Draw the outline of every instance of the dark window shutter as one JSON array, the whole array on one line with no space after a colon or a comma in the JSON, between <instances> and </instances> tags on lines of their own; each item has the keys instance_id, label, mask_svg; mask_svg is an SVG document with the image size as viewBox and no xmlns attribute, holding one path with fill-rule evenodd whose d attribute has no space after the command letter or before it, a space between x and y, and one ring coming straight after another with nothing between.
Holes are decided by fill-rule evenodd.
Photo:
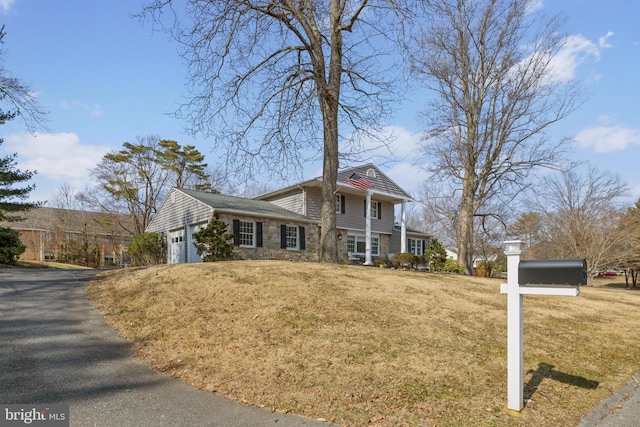
<instances>
[{"instance_id":1,"label":"dark window shutter","mask_svg":"<svg viewBox=\"0 0 640 427\"><path fill-rule=\"evenodd\" d=\"M378 207L377 212L378 215L378 219L381 219L382 204L381 202L377 202Z\"/></svg>"},{"instance_id":2,"label":"dark window shutter","mask_svg":"<svg viewBox=\"0 0 640 427\"><path fill-rule=\"evenodd\" d=\"M364 205L364 215L366 218L367 214L367 202L365 198Z\"/></svg>"},{"instance_id":3,"label":"dark window shutter","mask_svg":"<svg viewBox=\"0 0 640 427\"><path fill-rule=\"evenodd\" d=\"M262 247L263 245L263 231L262 222L256 222L256 247Z\"/></svg>"},{"instance_id":4,"label":"dark window shutter","mask_svg":"<svg viewBox=\"0 0 640 427\"><path fill-rule=\"evenodd\" d=\"M301 226L299 228L299 246L301 250L305 250L306 248L306 244L305 240L306 240L305 232L305 228Z\"/></svg>"},{"instance_id":5,"label":"dark window shutter","mask_svg":"<svg viewBox=\"0 0 640 427\"><path fill-rule=\"evenodd\" d=\"M346 210L345 209L345 196L343 195L340 196L341 209L341 213L344 214L345 214Z\"/></svg>"},{"instance_id":6,"label":"dark window shutter","mask_svg":"<svg viewBox=\"0 0 640 427\"><path fill-rule=\"evenodd\" d=\"M411 252L412 238L411 240L410 238L406 240L407 244L407 246L406 248L402 248L401 252Z\"/></svg>"},{"instance_id":7,"label":"dark window shutter","mask_svg":"<svg viewBox=\"0 0 640 427\"><path fill-rule=\"evenodd\" d=\"M281 225L281 247L282 249L286 249L286 225Z\"/></svg>"},{"instance_id":8,"label":"dark window shutter","mask_svg":"<svg viewBox=\"0 0 640 427\"><path fill-rule=\"evenodd\" d=\"M240 231L240 221L234 218L233 223L233 227L234 245L239 245L240 241L240 235L239 237Z\"/></svg>"}]
</instances>

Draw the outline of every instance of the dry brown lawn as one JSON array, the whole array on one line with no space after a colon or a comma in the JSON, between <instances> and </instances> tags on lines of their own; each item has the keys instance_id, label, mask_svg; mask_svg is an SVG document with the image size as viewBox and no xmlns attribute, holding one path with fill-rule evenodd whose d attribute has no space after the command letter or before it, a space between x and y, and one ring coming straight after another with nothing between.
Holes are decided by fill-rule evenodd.
<instances>
[{"instance_id":1,"label":"dry brown lawn","mask_svg":"<svg viewBox=\"0 0 640 427\"><path fill-rule=\"evenodd\" d=\"M180 378L192 386L255 405L315 418L322 418L349 426L488 426L574 426L601 401L628 382L640 368L640 292L583 287L579 297L525 296L524 374L526 406L520 418L511 417L503 411L506 401L506 296L499 293L499 280L398 271L386 269L272 261L236 261L231 262L167 266L102 272L87 289L92 302L105 316L106 320L131 342L136 356L158 370Z\"/></svg>"}]
</instances>

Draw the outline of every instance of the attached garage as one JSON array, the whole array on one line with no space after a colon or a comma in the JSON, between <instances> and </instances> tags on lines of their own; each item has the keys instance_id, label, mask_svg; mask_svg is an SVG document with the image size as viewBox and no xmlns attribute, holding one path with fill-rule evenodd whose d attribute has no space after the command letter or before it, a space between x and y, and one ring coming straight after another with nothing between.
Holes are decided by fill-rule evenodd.
<instances>
[{"instance_id":1,"label":"attached garage","mask_svg":"<svg viewBox=\"0 0 640 427\"><path fill-rule=\"evenodd\" d=\"M185 248L184 229L181 229L169 232L168 261L169 264L175 264L182 263L186 262L185 252Z\"/></svg>"}]
</instances>

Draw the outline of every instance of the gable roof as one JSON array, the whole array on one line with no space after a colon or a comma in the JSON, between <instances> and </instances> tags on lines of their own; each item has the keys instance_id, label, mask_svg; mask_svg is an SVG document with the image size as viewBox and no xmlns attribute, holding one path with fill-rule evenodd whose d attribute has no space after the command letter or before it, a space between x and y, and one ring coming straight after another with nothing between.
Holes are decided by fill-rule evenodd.
<instances>
[{"instance_id":1,"label":"gable roof","mask_svg":"<svg viewBox=\"0 0 640 427\"><path fill-rule=\"evenodd\" d=\"M337 182L337 192L363 194L363 191L352 186L346 182L354 173L368 180L372 185L371 191L377 196L383 196L393 201L404 200L410 202L414 201L412 197L379 169L374 165L370 163L363 165L349 168L338 171ZM257 200L267 199L275 195L282 194L301 187L321 187L322 183L322 175L311 179L294 184L290 186L257 196Z\"/></svg>"},{"instance_id":2,"label":"gable roof","mask_svg":"<svg viewBox=\"0 0 640 427\"><path fill-rule=\"evenodd\" d=\"M337 180L339 185L346 186L350 186L346 182L354 173L368 180L372 185L372 190L376 193L380 193L405 199L408 201L413 201L412 197L392 180L374 165L370 163L363 165L350 168L338 172Z\"/></svg>"},{"instance_id":3,"label":"gable roof","mask_svg":"<svg viewBox=\"0 0 640 427\"><path fill-rule=\"evenodd\" d=\"M312 220L307 217L265 201L225 195L193 190L175 188L174 191L179 191L220 212L235 213L293 220L297 221L310 222L316 223L318 221Z\"/></svg>"},{"instance_id":4,"label":"gable roof","mask_svg":"<svg viewBox=\"0 0 640 427\"><path fill-rule=\"evenodd\" d=\"M133 224L128 216L123 214L113 214L109 213L46 207L38 207L18 214L23 220L10 222L1 222L0 225L11 228L15 230L54 231L61 231L75 233L79 233L86 232L93 235L109 235L113 234L131 236L134 234L122 227L126 226L133 228Z\"/></svg>"}]
</instances>

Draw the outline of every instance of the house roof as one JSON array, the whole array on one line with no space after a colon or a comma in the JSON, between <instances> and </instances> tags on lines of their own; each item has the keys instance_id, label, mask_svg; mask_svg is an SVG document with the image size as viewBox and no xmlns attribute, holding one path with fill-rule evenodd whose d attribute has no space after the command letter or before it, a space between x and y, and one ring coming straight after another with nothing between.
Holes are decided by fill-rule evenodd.
<instances>
[{"instance_id":1,"label":"house roof","mask_svg":"<svg viewBox=\"0 0 640 427\"><path fill-rule=\"evenodd\" d=\"M342 193L365 194L362 190L356 188L350 185L346 182L354 173L368 180L372 185L371 191L374 193L377 200L382 200L386 199L396 203L403 200L408 201L413 201L412 197L392 180L374 165L370 163L363 165L345 169L338 172L337 181L338 192ZM278 190L257 196L256 199L265 199L278 194L285 193L297 188L304 187L321 187L322 183L322 175Z\"/></svg>"},{"instance_id":2,"label":"house roof","mask_svg":"<svg viewBox=\"0 0 640 427\"><path fill-rule=\"evenodd\" d=\"M242 213L250 215L257 215L267 217L287 219L291 220L316 223L318 221L312 220L307 217L265 201L218 194L200 191L176 188L176 190L184 193L220 212L237 213Z\"/></svg>"},{"instance_id":3,"label":"house roof","mask_svg":"<svg viewBox=\"0 0 640 427\"><path fill-rule=\"evenodd\" d=\"M432 236L422 231L410 228L411 227L406 227L406 232L411 234L418 235L426 237L432 237ZM401 231L401 226L399 225L394 225L394 230L397 231Z\"/></svg>"},{"instance_id":4,"label":"house roof","mask_svg":"<svg viewBox=\"0 0 640 427\"><path fill-rule=\"evenodd\" d=\"M374 165L371 163L342 170L338 172L338 184L343 187L352 187L345 182L354 174L356 174L368 180L372 185L372 191L375 193L386 195L403 199L408 201L412 201L412 197L392 180Z\"/></svg>"},{"instance_id":5,"label":"house roof","mask_svg":"<svg viewBox=\"0 0 640 427\"><path fill-rule=\"evenodd\" d=\"M15 230L54 231L60 231L76 233L86 232L93 235L123 235L127 236L132 234L122 227L122 224L131 224L130 220L126 215L97 212L46 207L38 207L19 214L22 220L9 222L0 222L1 226L10 228Z\"/></svg>"}]
</instances>

